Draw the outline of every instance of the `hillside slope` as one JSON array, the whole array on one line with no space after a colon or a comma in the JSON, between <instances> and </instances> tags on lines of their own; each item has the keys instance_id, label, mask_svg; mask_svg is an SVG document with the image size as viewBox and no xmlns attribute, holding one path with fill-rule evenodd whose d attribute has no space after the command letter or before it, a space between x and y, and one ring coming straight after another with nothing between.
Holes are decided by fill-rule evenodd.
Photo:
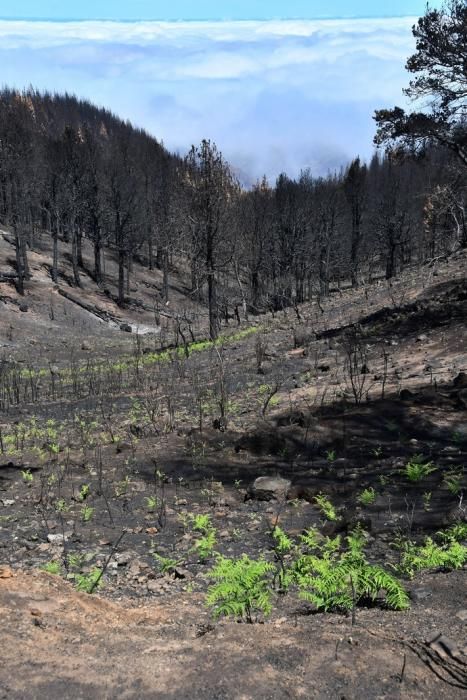
<instances>
[{"instance_id":1,"label":"hillside slope","mask_svg":"<svg viewBox=\"0 0 467 700\"><path fill-rule=\"evenodd\" d=\"M0 694L6 698L215 698L236 699L329 698L464 698L467 691L465 634L467 554L466 468L467 462L467 254L459 253L422 270L411 270L392 282L333 294L323 302L254 318L255 324L225 327L219 343L195 342L161 353L161 331L141 337L142 348L135 348L135 334L96 320L61 297L49 280L40 249L31 255L35 272L23 299L7 284L0 313L9 319L10 331L1 326L4 360L0 377L0 606L4 623ZM338 606L326 612L304 600L295 584L285 593L271 573L272 615L257 614L257 624L239 624L233 619L214 621L205 602L217 553L229 558L264 558L275 568L294 560L292 551L284 556L273 542L277 524L299 548L301 533L312 528L319 540L345 551L346 539L360 523L366 561L394 574L407 593L410 610L389 610L383 588L372 601L363 595L347 613ZM135 326L152 324L154 316L137 308L120 308L85 275L81 298ZM176 274L170 313L199 314L200 335L207 316L186 298L182 265ZM422 565L404 559L404 551L420 554L434 543L444 554L454 541L458 559ZM134 265L134 294L151 302L158 276ZM207 546L197 525L207 516L213 542ZM75 590L88 586L102 572L99 589L91 595ZM11 254L7 240L0 241L4 265ZM76 294L64 278L59 287ZM173 329L164 336L173 345Z\"/></svg>"}]
</instances>

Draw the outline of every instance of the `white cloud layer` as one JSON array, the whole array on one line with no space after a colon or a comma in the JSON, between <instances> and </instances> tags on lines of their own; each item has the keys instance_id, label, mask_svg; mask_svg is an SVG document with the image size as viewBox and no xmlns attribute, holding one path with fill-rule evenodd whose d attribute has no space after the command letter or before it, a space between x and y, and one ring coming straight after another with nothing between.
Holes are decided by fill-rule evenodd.
<instances>
[{"instance_id":1,"label":"white cloud layer","mask_svg":"<svg viewBox=\"0 0 467 700\"><path fill-rule=\"evenodd\" d=\"M0 21L0 58L3 84L20 87L31 85L43 89L72 92L107 107L151 131L170 148L182 151L206 137L215 140L230 161L251 179L265 172L272 178L284 170L294 175L307 166L318 175L340 166L357 154L367 157L372 153L373 110L402 102L401 90L408 80L403 64L413 49L412 18L385 19L217 22L63 22Z\"/></svg>"}]
</instances>

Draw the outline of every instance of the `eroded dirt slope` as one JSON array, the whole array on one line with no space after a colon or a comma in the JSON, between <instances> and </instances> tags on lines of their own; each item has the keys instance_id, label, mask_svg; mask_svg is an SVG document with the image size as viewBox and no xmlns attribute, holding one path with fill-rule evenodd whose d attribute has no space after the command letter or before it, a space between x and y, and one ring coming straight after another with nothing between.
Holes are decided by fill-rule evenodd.
<instances>
[{"instance_id":1,"label":"eroded dirt slope","mask_svg":"<svg viewBox=\"0 0 467 700\"><path fill-rule=\"evenodd\" d=\"M424 583L432 590L432 595L405 614L368 610L358 611L356 625L351 627L349 619L337 615L303 616L300 609L279 611L269 623L261 625L223 623L211 628L200 600L191 594L134 607L76 593L69 584L43 573L26 575L17 573L14 577L0 580L0 606L2 622L2 665L0 671L0 697L19 700L77 698L91 700L109 698L251 699L282 698L462 698L467 692L442 682L411 649L398 641L422 642L443 631L454 641L465 640L466 610L461 611L461 574L448 577L428 577ZM441 664L434 669L449 679Z\"/></svg>"}]
</instances>

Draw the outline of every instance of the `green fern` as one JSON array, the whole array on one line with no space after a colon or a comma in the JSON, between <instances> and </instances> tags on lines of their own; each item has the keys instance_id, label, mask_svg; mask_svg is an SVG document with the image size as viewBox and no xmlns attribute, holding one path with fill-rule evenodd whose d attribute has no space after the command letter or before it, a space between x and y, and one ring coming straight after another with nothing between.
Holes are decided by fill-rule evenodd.
<instances>
[{"instance_id":1,"label":"green fern","mask_svg":"<svg viewBox=\"0 0 467 700\"><path fill-rule=\"evenodd\" d=\"M318 494L314 499L318 506L321 512L326 519L330 521L336 521L340 519L334 506L328 497L323 494Z\"/></svg>"},{"instance_id":2,"label":"green fern","mask_svg":"<svg viewBox=\"0 0 467 700\"><path fill-rule=\"evenodd\" d=\"M300 539L302 543L306 548L311 549L315 549L318 545L319 542L322 537L318 529L316 528L310 528L300 535Z\"/></svg>"},{"instance_id":3,"label":"green fern","mask_svg":"<svg viewBox=\"0 0 467 700\"><path fill-rule=\"evenodd\" d=\"M418 571L441 568L446 570L459 569L467 562L467 547L462 544L455 538L454 534L459 535L461 531L453 530L451 535L448 531L436 533L443 543L438 545L431 537L426 537L422 546L417 546L412 540L400 540L393 543L400 551L400 559L399 564L393 567L398 573L411 579Z\"/></svg>"},{"instance_id":4,"label":"green fern","mask_svg":"<svg viewBox=\"0 0 467 700\"><path fill-rule=\"evenodd\" d=\"M359 527L346 538L347 547L342 550L340 538L325 538L321 544L312 543L312 551L299 557L295 566L295 575L301 597L315 605L318 610L326 611L337 610L351 610L365 599L374 600L384 591L386 604L390 609L403 610L409 607L408 595L397 579L381 567L369 564L364 553L365 533Z\"/></svg>"},{"instance_id":5,"label":"green fern","mask_svg":"<svg viewBox=\"0 0 467 700\"><path fill-rule=\"evenodd\" d=\"M437 469L431 461L425 462L423 456L419 454L414 456L400 471L410 482L419 482Z\"/></svg>"},{"instance_id":6,"label":"green fern","mask_svg":"<svg viewBox=\"0 0 467 700\"><path fill-rule=\"evenodd\" d=\"M102 585L103 582L102 577L102 569L94 566L88 574L83 574L79 573L75 574L75 586L77 590L82 592L91 593Z\"/></svg>"},{"instance_id":7,"label":"green fern","mask_svg":"<svg viewBox=\"0 0 467 700\"><path fill-rule=\"evenodd\" d=\"M289 588L294 581L293 574L291 568L287 565L286 560L290 554L296 550L296 546L294 542L279 526L275 526L272 532L272 536L274 541L274 549L277 565L274 577L274 586L282 593L287 592Z\"/></svg>"},{"instance_id":8,"label":"green fern","mask_svg":"<svg viewBox=\"0 0 467 700\"><path fill-rule=\"evenodd\" d=\"M212 555L216 542L216 530L212 524L211 519L209 514L196 514L190 516L193 531L201 534L201 536L195 543L192 550L198 554L200 560L204 561Z\"/></svg>"},{"instance_id":9,"label":"green fern","mask_svg":"<svg viewBox=\"0 0 467 700\"><path fill-rule=\"evenodd\" d=\"M449 471L444 475L443 479L443 483L450 492L455 496L459 495L462 490L462 486L464 477L464 472L463 468L456 468Z\"/></svg>"},{"instance_id":10,"label":"green fern","mask_svg":"<svg viewBox=\"0 0 467 700\"><path fill-rule=\"evenodd\" d=\"M219 555L215 566L207 575L216 582L208 589L206 603L213 611L213 615L217 618L223 616L241 619L252 624L254 613L260 613L265 617L271 614L272 608L271 574L275 568L272 564L262 559L252 561L245 553L240 559L230 559Z\"/></svg>"},{"instance_id":11,"label":"green fern","mask_svg":"<svg viewBox=\"0 0 467 700\"><path fill-rule=\"evenodd\" d=\"M377 497L377 493L373 487L370 487L363 490L357 497L358 503L365 506L370 505L374 503Z\"/></svg>"},{"instance_id":12,"label":"green fern","mask_svg":"<svg viewBox=\"0 0 467 700\"><path fill-rule=\"evenodd\" d=\"M275 526L273 530L272 534L275 544L275 550L280 553L285 554L291 551L294 545L293 541L291 539L279 526Z\"/></svg>"},{"instance_id":13,"label":"green fern","mask_svg":"<svg viewBox=\"0 0 467 700\"><path fill-rule=\"evenodd\" d=\"M159 565L161 573L165 575L166 574L172 575L179 566L183 563L183 559L172 559L168 557L164 557L160 555L155 552L151 552L153 557L155 558Z\"/></svg>"},{"instance_id":14,"label":"green fern","mask_svg":"<svg viewBox=\"0 0 467 700\"><path fill-rule=\"evenodd\" d=\"M443 531L438 531L436 534L441 540L445 542L453 540L460 542L467 540L467 523L459 521L455 523L449 528Z\"/></svg>"},{"instance_id":15,"label":"green fern","mask_svg":"<svg viewBox=\"0 0 467 700\"><path fill-rule=\"evenodd\" d=\"M62 568L60 562L54 560L52 561L47 562L40 566L40 569L50 574L55 575L61 575L62 571Z\"/></svg>"},{"instance_id":16,"label":"green fern","mask_svg":"<svg viewBox=\"0 0 467 700\"><path fill-rule=\"evenodd\" d=\"M204 534L213 529L213 527L210 516L209 514L196 514L190 516L192 523L192 528L194 531L204 533Z\"/></svg>"},{"instance_id":17,"label":"green fern","mask_svg":"<svg viewBox=\"0 0 467 700\"><path fill-rule=\"evenodd\" d=\"M213 552L214 548L216 544L216 532L214 528L208 530L204 536L197 540L193 546L192 551L195 551L198 555L200 560L203 562L211 556Z\"/></svg>"}]
</instances>

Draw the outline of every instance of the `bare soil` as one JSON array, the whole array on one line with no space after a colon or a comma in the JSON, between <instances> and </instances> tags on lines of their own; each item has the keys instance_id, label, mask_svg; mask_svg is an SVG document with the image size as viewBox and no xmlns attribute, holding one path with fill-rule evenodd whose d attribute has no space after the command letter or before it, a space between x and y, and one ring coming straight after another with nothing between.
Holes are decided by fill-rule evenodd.
<instances>
[{"instance_id":1,"label":"bare soil","mask_svg":"<svg viewBox=\"0 0 467 700\"><path fill-rule=\"evenodd\" d=\"M279 610L268 624L249 625L226 622L211 627L198 595L180 594L130 607L127 601L111 602L101 597L75 593L69 584L43 573L17 574L13 578L0 580L0 607L2 614L2 668L0 672L0 697L6 698L208 698L463 698L466 693L442 682L401 640L432 638L438 631L446 630L453 639L465 639L465 624L456 615L456 608L464 602L460 593L464 582L462 573L426 576L423 582L433 592L428 600L404 614L365 609L359 610L357 624L352 627L348 618L337 615L303 615L300 610Z\"/></svg>"}]
</instances>

